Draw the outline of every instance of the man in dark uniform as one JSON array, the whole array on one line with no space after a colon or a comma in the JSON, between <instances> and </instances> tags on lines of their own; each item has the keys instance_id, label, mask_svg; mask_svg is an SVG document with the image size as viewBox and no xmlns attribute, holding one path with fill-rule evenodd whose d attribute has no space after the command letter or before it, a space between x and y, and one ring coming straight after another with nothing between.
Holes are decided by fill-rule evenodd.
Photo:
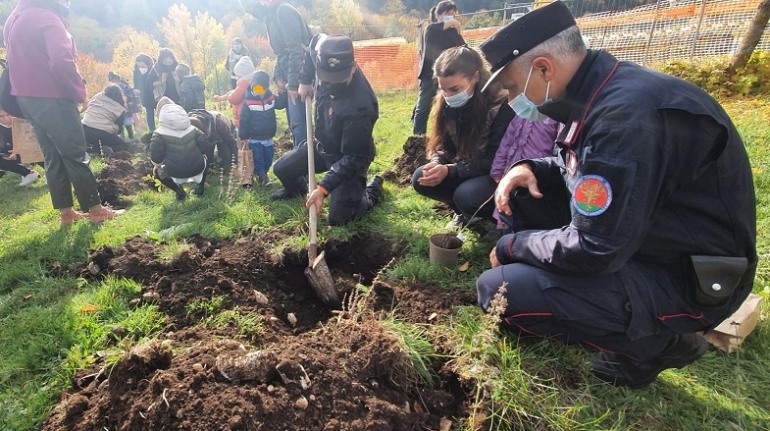
<instances>
[{"instance_id":1,"label":"man in dark uniform","mask_svg":"<svg viewBox=\"0 0 770 431\"><path fill-rule=\"evenodd\" d=\"M367 186L366 175L375 154L374 141L372 135L374 125L378 118L378 101L368 81L355 62L352 41L348 36L326 36L319 42L314 63L318 83L316 91L315 170L326 174L308 196L306 206L314 204L320 209L326 196L331 199L328 217L330 225L344 224L362 215L382 199L382 179L376 176ZM300 147L285 154L274 164L274 172L285 187L274 194L274 198L281 199L303 194L307 188L307 143L302 143Z\"/></svg>"},{"instance_id":2,"label":"man in dark uniform","mask_svg":"<svg viewBox=\"0 0 770 431\"><path fill-rule=\"evenodd\" d=\"M286 111L287 118L294 138L294 148L307 139L306 135L305 112L304 102L299 98L298 92L300 68L311 37L311 32L305 20L294 7L283 0L240 0L242 7L248 12L265 23L270 44L276 55L276 59L273 77L280 91L287 90L289 99Z\"/></svg>"},{"instance_id":3,"label":"man in dark uniform","mask_svg":"<svg viewBox=\"0 0 770 431\"><path fill-rule=\"evenodd\" d=\"M698 331L710 329L734 312L751 291L757 258L755 246L755 196L748 157L738 133L726 113L709 95L690 83L616 59L607 52L587 50L570 11L558 0L502 28L480 46L495 75L514 97L510 104L519 116L534 120L544 114L566 125L556 140L560 153L554 157L516 162L500 182L494 198L498 211L507 216L514 232L501 238L490 255L493 268L483 273L477 282L479 304L486 309L498 290L508 299L502 322L526 333L589 345L602 351L591 358L590 369L598 378L621 386L642 387L652 382L663 369L684 367L704 354L708 345Z\"/></svg>"}]
</instances>

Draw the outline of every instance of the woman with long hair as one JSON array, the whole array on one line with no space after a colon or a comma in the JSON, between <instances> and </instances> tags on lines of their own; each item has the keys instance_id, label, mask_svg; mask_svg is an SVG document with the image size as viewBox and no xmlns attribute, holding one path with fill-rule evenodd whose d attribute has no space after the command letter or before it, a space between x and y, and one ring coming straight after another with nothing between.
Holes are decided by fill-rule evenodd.
<instances>
[{"instance_id":1,"label":"woman with long hair","mask_svg":"<svg viewBox=\"0 0 770 431\"><path fill-rule=\"evenodd\" d=\"M110 152L127 150L128 146L121 136L124 120L127 114L122 89L115 84L108 84L103 91L91 98L85 111L82 121L85 136L90 152L104 155Z\"/></svg>"},{"instance_id":2,"label":"woman with long hair","mask_svg":"<svg viewBox=\"0 0 770 431\"><path fill-rule=\"evenodd\" d=\"M434 71L440 91L434 99L432 114L435 120L428 138L426 152L430 162L415 171L412 182L414 189L424 196L447 203L455 212L455 218L446 226L459 227L470 222L473 215L484 218L491 218L494 207L492 200L484 204L495 191L496 183L489 175L491 165L500 142L514 114L507 102L507 93L499 84L493 83L482 93L482 89L490 76L479 54L474 50L465 46L446 49L437 59L434 65Z\"/></svg>"}]
</instances>

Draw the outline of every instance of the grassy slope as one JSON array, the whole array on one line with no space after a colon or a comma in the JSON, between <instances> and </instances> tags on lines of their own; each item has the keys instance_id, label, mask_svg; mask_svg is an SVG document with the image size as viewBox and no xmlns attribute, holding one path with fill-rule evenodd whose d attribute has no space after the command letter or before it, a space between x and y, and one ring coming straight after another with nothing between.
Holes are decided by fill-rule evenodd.
<instances>
[{"instance_id":1,"label":"grassy slope","mask_svg":"<svg viewBox=\"0 0 770 431\"><path fill-rule=\"evenodd\" d=\"M300 199L279 203L271 202L266 191L245 192L238 190L229 199L225 187L210 187L205 197L178 204L170 193L143 192L133 198L133 205L124 217L98 228L82 222L69 229L59 229L57 214L51 209L47 191L42 182L26 189L16 188L17 176L10 173L0 180L0 388L0 430L30 430L43 419L74 371L92 363L96 355L112 354L130 346L107 347L110 329L117 324L127 329L132 337L150 336L163 327L163 317L152 307L130 309L126 302L141 289L136 284L115 279L92 285L76 279L53 277L51 269L70 268L85 261L89 249L107 244L118 246L129 236L142 235L164 240L195 231L214 237L232 236L249 227L257 231L279 224L288 227L302 226L305 218ZM770 419L770 360L765 353L770 347L770 326L764 320L738 353L730 356L711 350L701 361L680 371L668 371L648 390L631 391L603 385L586 375L585 361L590 353L579 348L540 342L525 342L499 336L475 307L462 307L451 327L434 328L436 332L449 333L458 339L458 372L487 383L478 389L479 413L461 425L470 430L476 418L492 414L493 429L588 429L680 430L769 429ZM407 188L400 189L388 183L385 204L347 228L321 229L321 235L338 237L373 226L386 235L408 241L411 247L402 261L387 273L393 278L431 280L451 288L473 289L475 275L484 269L490 245L472 235L463 252L472 267L464 273L428 265L426 234L437 231L447 221L432 210L432 203ZM769 261L770 197L770 131L767 127L770 101L730 102L725 105L737 124L751 156L757 188L760 265L755 290L767 296L770 267ZM408 133L413 94L398 92L381 97L381 119L376 128L379 153L371 171L380 172L392 166ZM162 230L181 224L188 226L174 235ZM291 239L294 247L302 247L305 237Z\"/></svg>"}]
</instances>

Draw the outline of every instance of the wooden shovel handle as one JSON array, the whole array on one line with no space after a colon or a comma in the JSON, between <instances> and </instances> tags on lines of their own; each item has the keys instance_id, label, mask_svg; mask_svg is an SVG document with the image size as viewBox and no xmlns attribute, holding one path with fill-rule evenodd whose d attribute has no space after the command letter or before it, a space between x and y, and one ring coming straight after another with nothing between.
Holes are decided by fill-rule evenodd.
<instances>
[{"instance_id":1,"label":"wooden shovel handle","mask_svg":"<svg viewBox=\"0 0 770 431\"><path fill-rule=\"evenodd\" d=\"M308 193L312 193L316 188L315 173L314 150L314 143L312 119L312 99L308 98L305 101L305 107L307 134L308 168ZM308 251L309 267L318 255L317 236L317 209L314 203L309 209L309 244Z\"/></svg>"}]
</instances>

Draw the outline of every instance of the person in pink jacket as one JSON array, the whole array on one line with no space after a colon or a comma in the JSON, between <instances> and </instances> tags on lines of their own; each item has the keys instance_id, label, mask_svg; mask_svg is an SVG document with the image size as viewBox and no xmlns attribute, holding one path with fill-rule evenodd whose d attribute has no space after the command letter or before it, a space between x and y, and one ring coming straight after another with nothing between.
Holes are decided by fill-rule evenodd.
<instances>
[{"instance_id":1,"label":"person in pink jacket","mask_svg":"<svg viewBox=\"0 0 770 431\"><path fill-rule=\"evenodd\" d=\"M224 95L215 95L212 100L219 101L227 100L232 105L233 118L233 122L237 130L240 124L240 115L241 107L251 84L252 78L256 70L254 65L250 57L244 56L239 59L233 68L233 73L238 77L235 88ZM239 140L238 163L238 168L237 172L240 177L240 185L246 188L251 187L252 183L252 174L254 170L253 154L246 140Z\"/></svg>"},{"instance_id":2,"label":"person in pink jacket","mask_svg":"<svg viewBox=\"0 0 770 431\"><path fill-rule=\"evenodd\" d=\"M237 78L236 85L234 89L223 95L217 95L213 96L213 101L227 101L232 105L233 121L237 129L239 125L240 115L240 109L250 85L254 73L256 69L252 61L247 55L240 58L234 67L233 72Z\"/></svg>"},{"instance_id":3,"label":"person in pink jacket","mask_svg":"<svg viewBox=\"0 0 770 431\"><path fill-rule=\"evenodd\" d=\"M75 61L77 53L74 41L68 30L64 19L69 12L69 1L55 0L20 0L3 27L3 35L10 69L11 93L18 97L18 103L25 117L31 122L44 156L47 182L54 208L59 210L61 226L66 226L78 219L88 217L94 224L113 218L122 212L113 210L102 205L95 178L87 163L86 144L77 104L87 102L85 81L78 71ZM81 209L88 210L87 214L73 209L73 188Z\"/></svg>"}]
</instances>

